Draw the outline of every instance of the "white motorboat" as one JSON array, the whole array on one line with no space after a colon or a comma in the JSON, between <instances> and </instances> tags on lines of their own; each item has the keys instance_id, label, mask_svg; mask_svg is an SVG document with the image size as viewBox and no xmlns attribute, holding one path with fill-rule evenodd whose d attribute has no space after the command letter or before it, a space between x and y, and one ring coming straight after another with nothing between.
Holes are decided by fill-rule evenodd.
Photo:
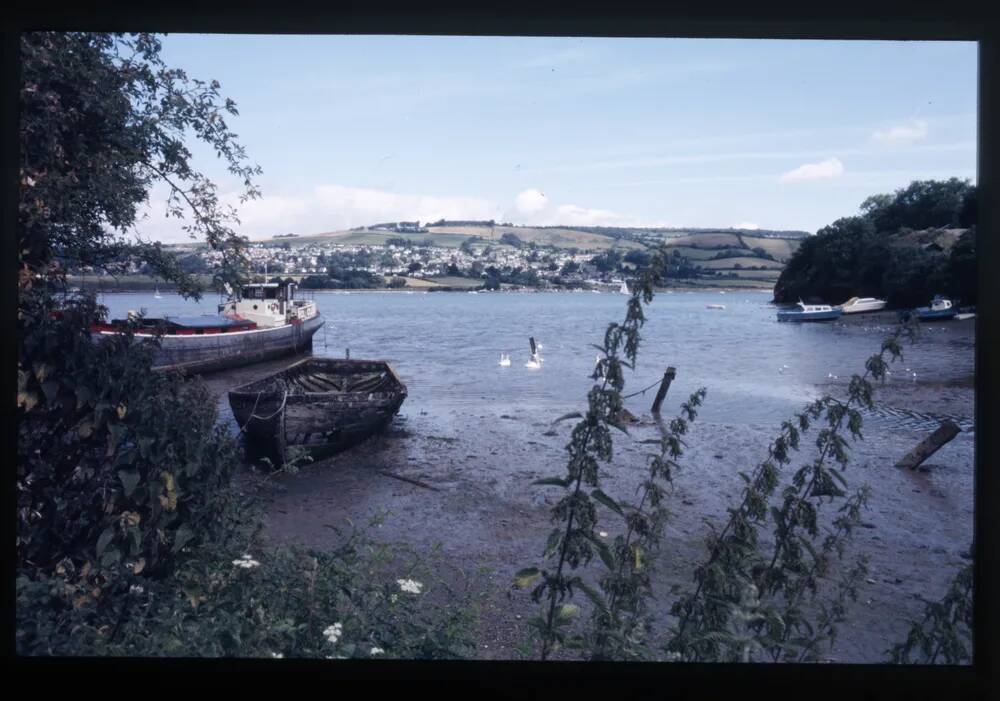
<instances>
[{"instance_id":1,"label":"white motorboat","mask_svg":"<svg viewBox=\"0 0 1000 701\"><path fill-rule=\"evenodd\" d=\"M865 298L853 297L842 304L837 306L844 314L859 313L879 311L885 308L887 301L874 298Z\"/></svg>"}]
</instances>

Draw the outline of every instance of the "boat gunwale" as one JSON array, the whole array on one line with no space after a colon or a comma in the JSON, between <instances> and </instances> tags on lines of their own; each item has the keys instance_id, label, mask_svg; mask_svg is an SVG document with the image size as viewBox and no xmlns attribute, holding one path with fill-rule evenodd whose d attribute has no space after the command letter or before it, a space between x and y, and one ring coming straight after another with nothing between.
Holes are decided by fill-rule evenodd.
<instances>
[{"instance_id":1,"label":"boat gunwale","mask_svg":"<svg viewBox=\"0 0 1000 701\"><path fill-rule=\"evenodd\" d=\"M374 397L384 395L396 396L408 394L407 388L388 361L381 360L317 358L305 358L269 375L238 386L228 391L229 399L254 398L258 396L262 399L272 396L280 396L280 390L267 388L255 390L254 386L286 378L290 374L294 374L302 366L310 364L319 364L380 365L379 370L387 373L386 383L389 387L375 391L345 391L333 390L322 392L297 391L287 393L287 399L304 398L316 400L326 397L330 399L348 398L357 396Z\"/></svg>"}]
</instances>

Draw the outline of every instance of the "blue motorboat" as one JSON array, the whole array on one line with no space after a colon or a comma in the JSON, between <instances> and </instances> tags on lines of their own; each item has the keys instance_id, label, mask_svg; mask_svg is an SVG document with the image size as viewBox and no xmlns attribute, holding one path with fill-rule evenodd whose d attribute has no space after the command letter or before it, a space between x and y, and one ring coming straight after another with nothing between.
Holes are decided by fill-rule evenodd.
<instances>
[{"instance_id":1,"label":"blue motorboat","mask_svg":"<svg viewBox=\"0 0 1000 701\"><path fill-rule=\"evenodd\" d=\"M843 313L841 309L823 304L805 304L800 300L797 304L798 309L786 310L778 310L777 315L778 321L826 321L838 319Z\"/></svg>"},{"instance_id":2,"label":"blue motorboat","mask_svg":"<svg viewBox=\"0 0 1000 701\"><path fill-rule=\"evenodd\" d=\"M925 321L934 320L944 320L954 318L958 312L950 300L940 296L935 296L929 307L918 307L916 311L918 318Z\"/></svg>"}]
</instances>

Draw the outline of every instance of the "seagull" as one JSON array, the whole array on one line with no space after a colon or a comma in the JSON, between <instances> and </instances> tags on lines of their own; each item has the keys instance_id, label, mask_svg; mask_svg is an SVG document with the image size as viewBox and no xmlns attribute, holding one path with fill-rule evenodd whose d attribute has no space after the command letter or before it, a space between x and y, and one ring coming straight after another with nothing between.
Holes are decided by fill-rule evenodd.
<instances>
[{"instance_id":1,"label":"seagull","mask_svg":"<svg viewBox=\"0 0 1000 701\"><path fill-rule=\"evenodd\" d=\"M510 366L511 362L509 356L505 354L501 353L499 363L500 367L506 367Z\"/></svg>"}]
</instances>

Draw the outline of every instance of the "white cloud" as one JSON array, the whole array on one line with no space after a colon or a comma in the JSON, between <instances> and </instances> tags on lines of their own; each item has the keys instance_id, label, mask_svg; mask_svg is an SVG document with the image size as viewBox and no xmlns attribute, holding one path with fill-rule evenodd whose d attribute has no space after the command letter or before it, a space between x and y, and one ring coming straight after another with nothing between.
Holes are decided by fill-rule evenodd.
<instances>
[{"instance_id":1,"label":"white cloud","mask_svg":"<svg viewBox=\"0 0 1000 701\"><path fill-rule=\"evenodd\" d=\"M658 221L650 221L606 209L584 207L576 204L555 204L537 188L529 188L516 195L512 208L503 213L502 220L524 225L551 226L560 225L577 226L669 226L669 224Z\"/></svg>"},{"instance_id":2,"label":"white cloud","mask_svg":"<svg viewBox=\"0 0 1000 701\"><path fill-rule=\"evenodd\" d=\"M644 219L607 209L592 208L570 203L555 204L538 188L522 190L506 208L488 198L398 193L383 190L335 185L323 185L301 194L270 195L239 205L237 194L231 193L220 196L221 203L236 206L241 223L233 228L252 239L260 239L283 233L313 234L393 221L417 221L491 219L525 225L554 226L671 226L671 222ZM144 239L180 243L192 240L182 230L183 221L163 217L165 193L156 191L145 209L149 216L136 227Z\"/></svg>"},{"instance_id":3,"label":"white cloud","mask_svg":"<svg viewBox=\"0 0 1000 701\"><path fill-rule=\"evenodd\" d=\"M548 198L539 189L531 188L523 191L517 195L514 202L515 208L519 213L526 214L531 214L540 211L546 207L548 203Z\"/></svg>"},{"instance_id":4,"label":"white cloud","mask_svg":"<svg viewBox=\"0 0 1000 701\"><path fill-rule=\"evenodd\" d=\"M840 176L844 173L844 168L842 163L838 158L834 157L817 163L808 163L782 174L779 179L782 182L792 182L836 178Z\"/></svg>"},{"instance_id":5,"label":"white cloud","mask_svg":"<svg viewBox=\"0 0 1000 701\"><path fill-rule=\"evenodd\" d=\"M323 184L302 195L267 195L240 205L236 194L222 195L219 200L236 207L241 223L233 228L252 239L265 237L280 233L312 234L390 221L434 221L440 219L489 219L498 217L500 209L493 201L484 198L395 193L381 190ZM182 242L191 240L182 230L179 220L162 218L163 199L154 197L147 208L150 216L137 227L143 237L168 242Z\"/></svg>"},{"instance_id":6,"label":"white cloud","mask_svg":"<svg viewBox=\"0 0 1000 701\"><path fill-rule=\"evenodd\" d=\"M742 222L737 224L733 227L734 229L749 230L755 230L760 228L759 224L748 222Z\"/></svg>"},{"instance_id":7,"label":"white cloud","mask_svg":"<svg viewBox=\"0 0 1000 701\"><path fill-rule=\"evenodd\" d=\"M906 144L925 139L928 134L928 125L926 121L914 119L906 123L895 125L883 130L877 130L872 134L872 138L876 141L885 144Z\"/></svg>"}]
</instances>

